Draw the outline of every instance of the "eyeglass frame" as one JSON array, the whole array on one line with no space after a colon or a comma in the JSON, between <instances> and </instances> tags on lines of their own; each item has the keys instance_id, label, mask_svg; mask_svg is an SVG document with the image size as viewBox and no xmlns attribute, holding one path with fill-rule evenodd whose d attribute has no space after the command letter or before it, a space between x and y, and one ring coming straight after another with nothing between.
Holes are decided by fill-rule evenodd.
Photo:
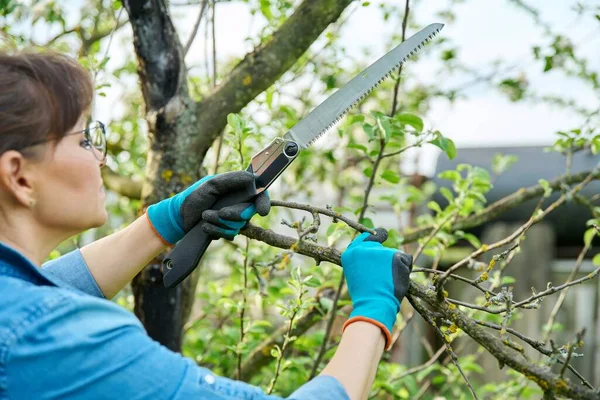
<instances>
[{"instance_id":1,"label":"eyeglass frame","mask_svg":"<svg viewBox=\"0 0 600 400\"><path fill-rule=\"evenodd\" d=\"M106 128L105 124L99 121L95 121L87 125L85 129L74 132L67 133L62 137L84 133L91 146L91 150L95 158L99 161L103 161L106 159L107 149L106 132ZM94 145L90 135L90 129L98 127L101 129L102 135L104 139L103 143L104 145L102 149L100 149ZM12 149L17 151L51 141L55 140L57 139L51 138L49 139L44 139L27 145L20 148ZM96 153L98 152L102 155L99 159Z\"/></svg>"}]
</instances>

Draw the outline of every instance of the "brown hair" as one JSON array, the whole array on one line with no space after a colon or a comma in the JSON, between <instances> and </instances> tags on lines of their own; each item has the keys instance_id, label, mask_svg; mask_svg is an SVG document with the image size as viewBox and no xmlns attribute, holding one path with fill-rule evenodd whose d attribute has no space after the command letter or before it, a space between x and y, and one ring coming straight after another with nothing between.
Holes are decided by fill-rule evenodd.
<instances>
[{"instance_id":1,"label":"brown hair","mask_svg":"<svg viewBox=\"0 0 600 400\"><path fill-rule=\"evenodd\" d=\"M60 140L73 128L83 113L88 110L93 98L93 86L90 74L75 60L67 56L50 51L38 52L29 50L13 53L0 52L0 154L10 150L20 150L46 140Z\"/></svg>"}]
</instances>

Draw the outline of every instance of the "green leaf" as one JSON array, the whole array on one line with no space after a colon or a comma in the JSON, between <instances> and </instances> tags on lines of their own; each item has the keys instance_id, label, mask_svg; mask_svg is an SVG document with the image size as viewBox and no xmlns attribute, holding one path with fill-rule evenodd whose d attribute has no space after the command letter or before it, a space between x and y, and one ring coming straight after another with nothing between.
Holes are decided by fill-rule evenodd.
<instances>
[{"instance_id":1,"label":"green leaf","mask_svg":"<svg viewBox=\"0 0 600 400\"><path fill-rule=\"evenodd\" d=\"M506 285L511 284L517 281L516 280L514 277L510 276L502 276L500 284L502 285Z\"/></svg>"},{"instance_id":2,"label":"green leaf","mask_svg":"<svg viewBox=\"0 0 600 400\"><path fill-rule=\"evenodd\" d=\"M429 201L427 204L427 207L432 210L437 212L438 214L442 212L442 210L437 202L433 201Z\"/></svg>"},{"instance_id":3,"label":"green leaf","mask_svg":"<svg viewBox=\"0 0 600 400\"><path fill-rule=\"evenodd\" d=\"M446 170L438 174L438 177L442 179L447 179L453 181L451 182L456 182L461 179L461 176L459 172L454 170Z\"/></svg>"},{"instance_id":4,"label":"green leaf","mask_svg":"<svg viewBox=\"0 0 600 400\"><path fill-rule=\"evenodd\" d=\"M353 124L357 122L364 122L365 118L364 115L360 114L353 114L355 115L351 115L348 119L349 124Z\"/></svg>"},{"instance_id":5,"label":"green leaf","mask_svg":"<svg viewBox=\"0 0 600 400\"><path fill-rule=\"evenodd\" d=\"M377 118L377 122L379 130L382 132L385 138L385 142L388 143L391 137L391 127L389 121L384 117L381 118Z\"/></svg>"},{"instance_id":6,"label":"green leaf","mask_svg":"<svg viewBox=\"0 0 600 400\"><path fill-rule=\"evenodd\" d=\"M544 72L546 72L553 68L553 61L554 61L553 57L549 56L546 56L545 59Z\"/></svg>"},{"instance_id":7,"label":"green leaf","mask_svg":"<svg viewBox=\"0 0 600 400\"><path fill-rule=\"evenodd\" d=\"M374 227L373 221L369 218L362 218L359 223L363 225L368 228L373 229Z\"/></svg>"},{"instance_id":8,"label":"green leaf","mask_svg":"<svg viewBox=\"0 0 600 400\"><path fill-rule=\"evenodd\" d=\"M304 285L310 287L318 287L322 284L321 283L318 279L313 276L312 276L305 278L305 280L303 282Z\"/></svg>"},{"instance_id":9,"label":"green leaf","mask_svg":"<svg viewBox=\"0 0 600 400\"><path fill-rule=\"evenodd\" d=\"M366 123L364 124L363 125L363 129L364 131L367 135L370 141L374 140L376 137L374 126L371 125L367 123Z\"/></svg>"},{"instance_id":10,"label":"green leaf","mask_svg":"<svg viewBox=\"0 0 600 400\"><path fill-rule=\"evenodd\" d=\"M589 247L591 245L592 241L596 234L596 229L594 228L593 228L586 230L586 232L584 234L584 244Z\"/></svg>"},{"instance_id":11,"label":"green leaf","mask_svg":"<svg viewBox=\"0 0 600 400\"><path fill-rule=\"evenodd\" d=\"M478 192L472 191L470 191L466 196L474 199L477 200L483 204L487 204L487 200L484 195Z\"/></svg>"},{"instance_id":12,"label":"green leaf","mask_svg":"<svg viewBox=\"0 0 600 400\"><path fill-rule=\"evenodd\" d=\"M484 369L479 365L473 362L463 362L461 366L464 370L470 371L482 374L484 373Z\"/></svg>"},{"instance_id":13,"label":"green leaf","mask_svg":"<svg viewBox=\"0 0 600 400\"><path fill-rule=\"evenodd\" d=\"M594 155L598 154L600 151L600 135L597 135L592 139L591 150Z\"/></svg>"},{"instance_id":14,"label":"green leaf","mask_svg":"<svg viewBox=\"0 0 600 400\"><path fill-rule=\"evenodd\" d=\"M413 127L417 132L422 132L423 130L424 124L422 119L416 115L408 113L401 113L403 114L398 114L396 117L397 120L402 123Z\"/></svg>"},{"instance_id":15,"label":"green leaf","mask_svg":"<svg viewBox=\"0 0 600 400\"><path fill-rule=\"evenodd\" d=\"M452 193L449 189L445 187L441 187L440 190L440 192L444 198L446 198L451 205L452 201L453 203L454 197Z\"/></svg>"},{"instance_id":16,"label":"green leaf","mask_svg":"<svg viewBox=\"0 0 600 400\"><path fill-rule=\"evenodd\" d=\"M504 155L499 153L495 154L492 160L492 170L494 174L499 175L506 171L513 164L518 161L517 157L513 155Z\"/></svg>"},{"instance_id":17,"label":"green leaf","mask_svg":"<svg viewBox=\"0 0 600 400\"><path fill-rule=\"evenodd\" d=\"M468 241L471 245L477 249L481 247L481 243L479 239L474 235L469 233L465 233L463 236L464 239Z\"/></svg>"},{"instance_id":18,"label":"green leaf","mask_svg":"<svg viewBox=\"0 0 600 400\"><path fill-rule=\"evenodd\" d=\"M453 141L450 139L443 136L436 130L436 138L428 142L438 147L446 153L449 159L453 159L456 155L456 149Z\"/></svg>"},{"instance_id":19,"label":"green leaf","mask_svg":"<svg viewBox=\"0 0 600 400\"><path fill-rule=\"evenodd\" d=\"M368 167L363 170L364 175L370 178L372 174L372 167Z\"/></svg>"},{"instance_id":20,"label":"green leaf","mask_svg":"<svg viewBox=\"0 0 600 400\"><path fill-rule=\"evenodd\" d=\"M351 143L347 145L347 148L357 149L362 151L366 153L368 150L366 146L359 144L353 143Z\"/></svg>"},{"instance_id":21,"label":"green leaf","mask_svg":"<svg viewBox=\"0 0 600 400\"><path fill-rule=\"evenodd\" d=\"M597 266L600 266L600 252L599 254L595 255L593 259L592 260L593 264Z\"/></svg>"},{"instance_id":22,"label":"green leaf","mask_svg":"<svg viewBox=\"0 0 600 400\"><path fill-rule=\"evenodd\" d=\"M381 177L385 180L392 183L397 184L400 180L400 176L395 172L391 170L386 170L382 173Z\"/></svg>"},{"instance_id":23,"label":"green leaf","mask_svg":"<svg viewBox=\"0 0 600 400\"><path fill-rule=\"evenodd\" d=\"M552 191L552 189L548 181L544 179L539 179L538 184L539 182L540 186L544 189L544 197L548 197L551 195Z\"/></svg>"}]
</instances>

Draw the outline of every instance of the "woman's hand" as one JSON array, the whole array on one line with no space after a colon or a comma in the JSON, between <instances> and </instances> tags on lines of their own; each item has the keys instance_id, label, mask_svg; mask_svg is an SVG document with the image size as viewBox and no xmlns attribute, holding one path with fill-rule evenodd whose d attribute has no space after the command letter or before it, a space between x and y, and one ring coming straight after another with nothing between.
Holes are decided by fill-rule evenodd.
<instances>
[{"instance_id":1,"label":"woman's hand","mask_svg":"<svg viewBox=\"0 0 600 400\"><path fill-rule=\"evenodd\" d=\"M245 171L236 171L203 178L185 190L174 196L152 205L147 210L148 218L155 230L166 243L174 244L181 240L185 234L201 221L202 226L204 231L212 236L221 237L232 240L256 213L264 217L270 212L270 201L267 191L261 192L253 202L241 203L218 210L210 210L215 202L228 194L238 191L247 191L246 189L254 185L254 177L252 173Z\"/></svg>"},{"instance_id":2,"label":"woman's hand","mask_svg":"<svg viewBox=\"0 0 600 400\"><path fill-rule=\"evenodd\" d=\"M380 327L386 336L386 350L391 344L391 332L400 308L400 303L408 291L409 283L409 276L412 269L412 256L398 250L385 247L381 244L387 239L387 232L383 229L377 229L377 235L363 233L353 240L341 256L342 265L348 286L349 293L353 303L353 310L345 324L344 329L355 321L365 321Z\"/></svg>"}]
</instances>

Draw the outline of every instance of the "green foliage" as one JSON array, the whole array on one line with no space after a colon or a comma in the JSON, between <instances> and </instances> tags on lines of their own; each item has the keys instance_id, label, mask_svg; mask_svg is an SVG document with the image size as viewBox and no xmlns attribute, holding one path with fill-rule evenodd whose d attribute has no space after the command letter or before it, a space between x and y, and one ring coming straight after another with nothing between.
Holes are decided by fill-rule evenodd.
<instances>
[{"instance_id":1,"label":"green foliage","mask_svg":"<svg viewBox=\"0 0 600 400\"><path fill-rule=\"evenodd\" d=\"M385 247L404 248L404 232L424 227L440 228L429 240L422 237L423 255L439 261L454 254L484 247L479 238L466 231L450 229L458 219L475 215L487 205L486 195L493 186L493 179L515 164L516 156L497 154L492 160L492 171L464 164L439 174L449 185L438 188L431 182L415 185L404 168L412 153L425 145L438 147L450 160L458 153L452 139L429 127L432 100L444 99L451 102L464 95L460 90L443 90L443 77L459 70L481 80L481 70L473 70L462 60L461 47L444 37L427 45L421 53L438 60L440 81L427 85L418 78L418 69L407 63L399 83L397 113L389 113L398 77L393 74L312 148L302 152L271 189L272 198L297 201L331 209L372 229L377 221L375 210L391 210ZM240 364L280 327L296 326L298 320L315 308L323 317L333 310L333 300L321 294L337 287L342 271L338 266L323 262L318 265L302 256L239 237L232 242L216 241L202 260L202 278L197 288L195 309L185 331L183 354L224 376L237 378ZM98 96L123 89L116 108L120 110L109 123L109 168L121 176L139 182L144 180L149 145L147 117L139 87L120 83L139 81L133 51L118 58L106 45L122 6L118 0L87 0L74 30L65 16L70 4L62 1L24 1L0 0L0 16L8 18L0 48L21 48L33 44L33 39L14 28L20 24L32 25L54 33L43 45L75 56L93 75ZM203 167L208 173L245 169L254 154L277 136L281 136L325 96L331 94L374 59L370 49L365 49L364 57L351 59L339 40L341 24L333 24L288 71L238 114L229 114L221 148L218 139L206 156ZM411 399L429 385L423 398L439 397L465 399L471 396L459 372L445 355L428 367L399 379L410 367L393 361L386 355L378 370L371 398ZM267 366L241 378L266 389L272 385L276 394L287 395L306 382L324 338L324 322L300 336L283 335L281 343L266 349ZM543 101L565 108L576 109L586 119L572 130L558 132L557 140L548 150L566 154L589 150L596 155L600 150L597 114L566 99L535 96L527 74L499 71L484 82L515 101ZM547 35L548 41L531 49L539 70L574 77L597 90L599 77L579 55L570 39L556 33ZM458 363L474 383L477 393L488 399L541 398L539 389L508 368L506 381L488 383L477 354L459 354ZM131 223L140 213L140 201L109 192L107 206L111 217L108 225L63 244L50 257L54 258L91 239L101 238ZM247 45L257 47L265 43L293 12L299 1L275 0L245 0L250 13L266 23L259 33L247 38ZM384 43L386 49L399 42L404 2L361 2L357 3L357 13L376 10L394 33ZM321 216L321 226L313 238L319 243L342 251L357 232L342 222ZM299 225L304 214L275 206L267 218L255 217L251 223L296 237L296 229L279 224L283 218ZM513 285L519 277L505 275L503 260L490 270L484 263L474 263L473 271L486 277L481 281L496 287ZM188 88L193 101L201 101L212 92L212 77L189 67ZM502 315L462 309L472 317L495 324L504 323ZM437 15L446 23L455 20L460 9L451 4ZM131 310L134 298L128 287L114 301ZM218 77L225 77L238 60L233 58L219 64ZM596 240L597 230L590 226L582 239L586 245ZM411 279L432 286L432 279L425 274L413 274ZM437 190L448 201L445 206L429 200ZM441 329L453 339L463 337L463 332L452 333L447 322ZM470 301L484 307L489 301L482 293ZM556 333L565 328L557 322L543 329ZM553 192L546 180L540 180L546 198ZM324 361L328 362L336 346L327 350ZM582 12L595 16L599 10L585 8ZM415 212L416 218L407 221L402 217ZM366 188L372 183L372 190L365 202ZM89 40L99 33L105 33L101 40ZM521 317L515 311L507 324ZM409 31L418 19L410 16ZM600 266L600 255L595 256L592 263ZM124 38L131 49L131 33ZM430 358L424 351L419 363Z\"/></svg>"}]
</instances>

